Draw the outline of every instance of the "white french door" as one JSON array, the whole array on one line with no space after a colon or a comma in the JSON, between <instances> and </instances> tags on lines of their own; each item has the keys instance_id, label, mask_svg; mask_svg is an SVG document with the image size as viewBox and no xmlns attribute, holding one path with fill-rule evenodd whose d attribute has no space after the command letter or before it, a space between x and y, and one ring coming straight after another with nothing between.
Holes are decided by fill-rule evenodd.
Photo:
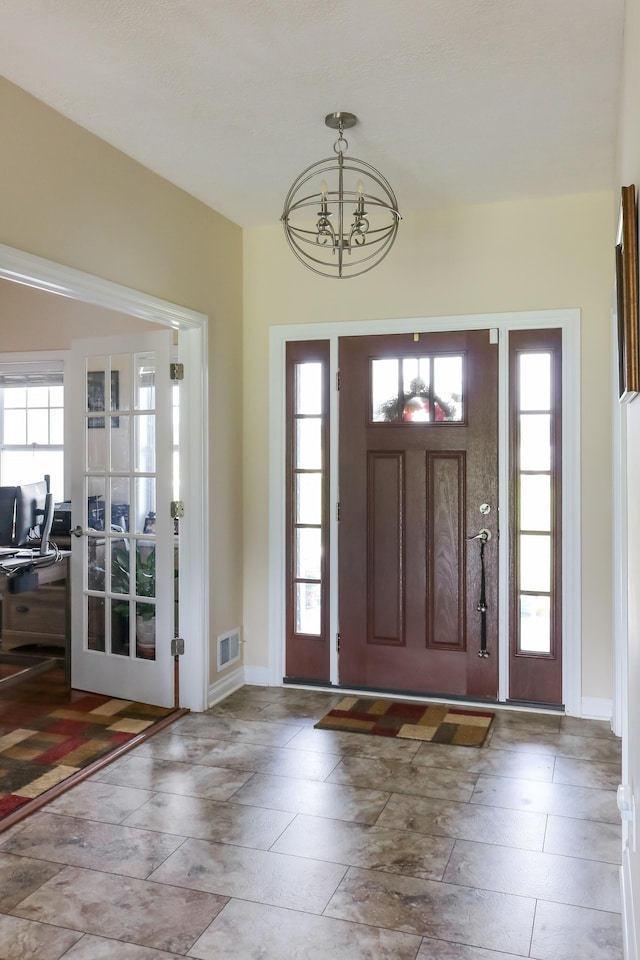
<instances>
[{"instance_id":1,"label":"white french door","mask_svg":"<svg viewBox=\"0 0 640 960\"><path fill-rule=\"evenodd\" d=\"M174 593L173 526L169 507L172 489L172 421L170 364L171 330L158 332L72 342L69 399L73 405L71 455L72 525L78 534L72 538L72 684L75 688L161 706L174 705L173 659L169 648L174 634Z\"/></svg>"}]
</instances>

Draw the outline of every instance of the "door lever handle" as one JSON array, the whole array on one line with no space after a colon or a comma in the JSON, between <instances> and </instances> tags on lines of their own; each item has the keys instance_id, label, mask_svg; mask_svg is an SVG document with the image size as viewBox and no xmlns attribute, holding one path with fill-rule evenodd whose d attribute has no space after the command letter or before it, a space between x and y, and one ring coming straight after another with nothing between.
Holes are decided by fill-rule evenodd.
<instances>
[{"instance_id":1,"label":"door lever handle","mask_svg":"<svg viewBox=\"0 0 640 960\"><path fill-rule=\"evenodd\" d=\"M80 525L76 525L71 531L72 535L79 538L85 535L85 531Z\"/></svg>"},{"instance_id":2,"label":"door lever handle","mask_svg":"<svg viewBox=\"0 0 640 960\"><path fill-rule=\"evenodd\" d=\"M492 537L491 533L487 528L483 528L475 535L466 538L467 541L480 540L484 543L488 542Z\"/></svg>"}]
</instances>

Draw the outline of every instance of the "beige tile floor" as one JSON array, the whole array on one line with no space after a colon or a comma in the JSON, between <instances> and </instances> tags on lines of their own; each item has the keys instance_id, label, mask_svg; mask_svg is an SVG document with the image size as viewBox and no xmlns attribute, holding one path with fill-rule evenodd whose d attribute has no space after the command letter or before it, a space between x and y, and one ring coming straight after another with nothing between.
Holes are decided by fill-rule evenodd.
<instances>
[{"instance_id":1,"label":"beige tile floor","mask_svg":"<svg viewBox=\"0 0 640 960\"><path fill-rule=\"evenodd\" d=\"M603 723L499 710L487 743L481 750L314 730L313 723L338 699L330 693L246 686L207 713L189 715L0 836L0 957L4 960L165 960L183 956L208 960L412 960L622 960L619 876L621 839L615 792L620 776L620 743Z\"/></svg>"}]
</instances>

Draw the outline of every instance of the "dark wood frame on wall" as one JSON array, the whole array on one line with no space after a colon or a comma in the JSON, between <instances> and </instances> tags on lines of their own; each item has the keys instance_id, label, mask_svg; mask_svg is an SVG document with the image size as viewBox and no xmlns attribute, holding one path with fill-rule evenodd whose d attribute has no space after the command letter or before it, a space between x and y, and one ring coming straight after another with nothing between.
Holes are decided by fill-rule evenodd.
<instances>
[{"instance_id":1,"label":"dark wood frame on wall","mask_svg":"<svg viewBox=\"0 0 640 960\"><path fill-rule=\"evenodd\" d=\"M628 402L636 397L640 390L638 311L638 255L636 202L634 185L622 187L620 210L616 243L616 286L618 345L619 397L621 402Z\"/></svg>"}]
</instances>

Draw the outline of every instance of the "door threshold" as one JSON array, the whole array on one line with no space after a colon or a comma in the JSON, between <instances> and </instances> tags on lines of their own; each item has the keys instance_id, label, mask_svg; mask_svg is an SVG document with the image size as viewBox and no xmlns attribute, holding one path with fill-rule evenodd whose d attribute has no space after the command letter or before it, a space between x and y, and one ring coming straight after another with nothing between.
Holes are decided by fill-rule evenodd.
<instances>
[{"instance_id":1,"label":"door threshold","mask_svg":"<svg viewBox=\"0 0 640 960\"><path fill-rule=\"evenodd\" d=\"M565 714L565 704L541 703L530 701L506 698L505 706L519 708L525 708L534 709L540 711Z\"/></svg>"},{"instance_id":2,"label":"door threshold","mask_svg":"<svg viewBox=\"0 0 640 960\"><path fill-rule=\"evenodd\" d=\"M502 701L492 698L476 698L462 695L446 694L430 694L374 688L349 686L320 681L309 681L301 679L283 678L282 685L293 689L316 690L320 692L334 691L340 693L370 697L373 696L424 703L449 703L487 706L497 710L527 713L540 713L552 715L565 715L565 706L527 701L510 700Z\"/></svg>"}]
</instances>

